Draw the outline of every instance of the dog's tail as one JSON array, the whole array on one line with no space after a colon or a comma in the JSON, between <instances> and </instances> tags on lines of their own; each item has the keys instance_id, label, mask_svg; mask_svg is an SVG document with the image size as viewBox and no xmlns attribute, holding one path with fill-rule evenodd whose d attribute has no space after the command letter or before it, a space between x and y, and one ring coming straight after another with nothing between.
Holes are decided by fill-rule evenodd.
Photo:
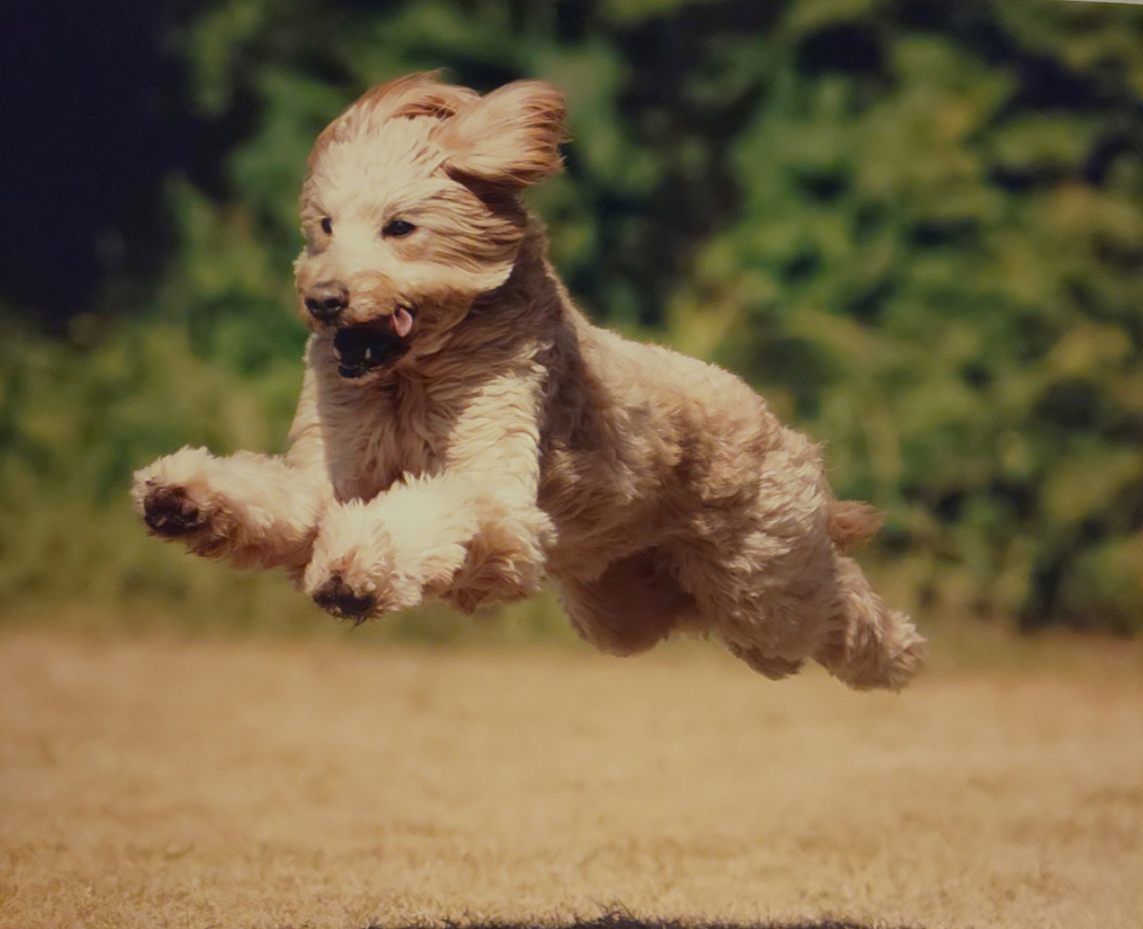
<instances>
[{"instance_id":1,"label":"dog's tail","mask_svg":"<svg viewBox=\"0 0 1143 929\"><path fill-rule=\"evenodd\" d=\"M845 501L830 499L828 507L828 534L835 545L843 552L868 540L883 524L883 515L871 505L858 501Z\"/></svg>"},{"instance_id":2,"label":"dog's tail","mask_svg":"<svg viewBox=\"0 0 1143 929\"><path fill-rule=\"evenodd\" d=\"M841 592L842 610L827 642L815 657L832 674L856 690L880 688L896 691L904 687L919 671L924 661L926 644L905 614L890 610L872 590L861 568L850 558L838 555L836 559Z\"/></svg>"}]
</instances>

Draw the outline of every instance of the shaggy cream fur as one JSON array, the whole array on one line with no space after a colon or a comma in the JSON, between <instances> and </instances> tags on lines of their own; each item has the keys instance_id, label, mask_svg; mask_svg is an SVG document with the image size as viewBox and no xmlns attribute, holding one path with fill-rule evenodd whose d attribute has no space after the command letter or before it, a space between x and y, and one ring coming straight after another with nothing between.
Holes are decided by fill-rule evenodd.
<instances>
[{"instance_id":1,"label":"shaggy cream fur","mask_svg":"<svg viewBox=\"0 0 1143 929\"><path fill-rule=\"evenodd\" d=\"M516 82L484 96L416 74L370 91L320 135L300 200L306 245L295 266L300 313L313 331L306 351L306 375L288 453L280 458L244 453L221 459L188 447L137 473L133 503L154 534L183 541L191 551L242 565L284 568L316 602L334 614L362 619L440 596L464 611L533 594L546 576L556 579L574 627L589 643L615 655L637 654L677 631L712 633L757 672L781 679L812 657L853 688L900 688L919 670L924 644L904 615L887 609L843 549L877 528L869 508L835 500L823 475L818 447L781 423L741 380L714 366L596 328L575 308L547 259L544 230L519 201L522 188L560 170L565 111L560 93L542 82Z\"/></svg>"}]
</instances>

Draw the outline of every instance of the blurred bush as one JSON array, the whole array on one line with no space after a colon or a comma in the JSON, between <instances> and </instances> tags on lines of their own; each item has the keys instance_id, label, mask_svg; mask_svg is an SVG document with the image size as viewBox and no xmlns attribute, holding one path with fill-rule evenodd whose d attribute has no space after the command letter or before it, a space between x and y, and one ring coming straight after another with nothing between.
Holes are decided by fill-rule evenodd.
<instances>
[{"instance_id":1,"label":"blurred bush","mask_svg":"<svg viewBox=\"0 0 1143 929\"><path fill-rule=\"evenodd\" d=\"M823 442L838 493L871 500L890 514L879 548L866 554L890 596L913 609L1010 617L1026 628L1056 623L1130 634L1143 628L1143 12L1124 5L1042 2L889 0L619 0L350 2L214 0L171 38L186 61L194 104L228 141L221 185L172 178L168 203L180 246L143 306L112 320L77 317L67 343L17 329L0 347L0 602L154 604L236 625L317 620L278 579L246 578L179 556L143 536L124 502L131 469L186 442L222 450L281 446L300 379L301 326L293 319L290 263L298 247L296 196L314 135L366 86L409 71L447 66L450 78L484 90L523 75L550 79L567 92L572 135L566 176L537 190L533 203L551 225L554 259L580 302L598 321L725 364L754 382L778 411ZM552 606L545 600L521 621L548 630Z\"/></svg>"}]
</instances>

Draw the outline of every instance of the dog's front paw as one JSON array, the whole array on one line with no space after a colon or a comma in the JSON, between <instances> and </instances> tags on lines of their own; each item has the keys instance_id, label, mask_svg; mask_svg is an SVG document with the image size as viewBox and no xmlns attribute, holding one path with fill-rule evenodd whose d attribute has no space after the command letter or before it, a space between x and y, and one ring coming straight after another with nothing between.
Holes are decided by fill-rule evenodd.
<instances>
[{"instance_id":1,"label":"dog's front paw","mask_svg":"<svg viewBox=\"0 0 1143 929\"><path fill-rule=\"evenodd\" d=\"M337 617L352 619L355 627L371 617L377 610L377 600L372 591L356 590L345 581L340 574L335 573L312 593L313 600L319 607Z\"/></svg>"},{"instance_id":2,"label":"dog's front paw","mask_svg":"<svg viewBox=\"0 0 1143 929\"><path fill-rule=\"evenodd\" d=\"M320 550L305 571L303 588L319 607L335 616L354 620L355 626L367 619L386 613L419 605L423 595L420 584L396 575L388 563L373 564L364 562L359 551L327 559Z\"/></svg>"},{"instance_id":3,"label":"dog's front paw","mask_svg":"<svg viewBox=\"0 0 1143 929\"><path fill-rule=\"evenodd\" d=\"M162 458L136 473L131 495L134 508L152 534L168 540L180 540L191 551L200 555L217 556L224 550L235 529L227 500L212 489L204 472L204 462L208 457L204 450L185 449L173 455Z\"/></svg>"},{"instance_id":4,"label":"dog's front paw","mask_svg":"<svg viewBox=\"0 0 1143 929\"><path fill-rule=\"evenodd\" d=\"M154 534L170 538L176 538L198 532L210 524L210 515L189 496L185 487L161 485L149 480L144 482L144 489L141 495L142 514L145 523Z\"/></svg>"}]
</instances>

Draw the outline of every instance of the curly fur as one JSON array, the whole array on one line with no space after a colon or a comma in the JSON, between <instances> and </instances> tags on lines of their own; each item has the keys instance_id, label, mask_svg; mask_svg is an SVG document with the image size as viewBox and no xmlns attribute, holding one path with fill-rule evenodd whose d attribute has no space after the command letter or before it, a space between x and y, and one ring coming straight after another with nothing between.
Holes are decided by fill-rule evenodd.
<instances>
[{"instance_id":1,"label":"curly fur","mask_svg":"<svg viewBox=\"0 0 1143 929\"><path fill-rule=\"evenodd\" d=\"M917 672L924 644L904 615L888 610L844 549L876 530L876 514L863 504L835 501L825 479L817 446L776 419L761 398L728 372L656 346L632 343L593 325L575 308L547 258L544 230L518 199L521 189L559 171L564 125L562 97L546 83L520 81L483 96L415 74L369 92L321 134L311 155L300 208L307 242L295 265L299 312L313 331L306 352L306 374L288 453L280 458L245 453L219 459L200 449L184 449L139 471L133 494L136 508L157 535L182 540L192 552L244 565L285 568L306 593L331 612L362 619L440 596L462 610L530 596L548 575L555 579L578 634L605 652L634 655L680 630L714 634L753 669L775 679L792 673L811 657L852 687L901 687ZM340 366L346 333L382 333L390 326L395 358L348 376ZM348 294L334 319L318 319L307 299L333 285ZM413 315L412 331L393 326Z\"/></svg>"}]
</instances>

